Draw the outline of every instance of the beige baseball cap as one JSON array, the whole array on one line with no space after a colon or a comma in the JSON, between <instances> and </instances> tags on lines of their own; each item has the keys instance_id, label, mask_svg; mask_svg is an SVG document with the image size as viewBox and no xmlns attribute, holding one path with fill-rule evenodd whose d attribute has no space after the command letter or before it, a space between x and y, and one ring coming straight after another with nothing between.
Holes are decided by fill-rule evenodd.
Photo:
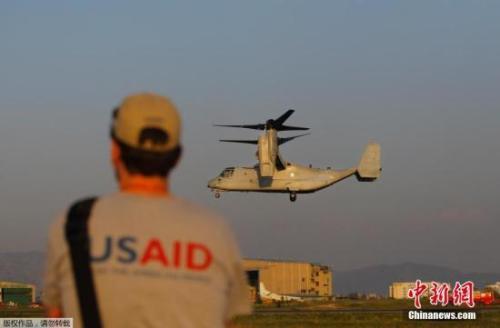
<instances>
[{"instance_id":1,"label":"beige baseball cap","mask_svg":"<svg viewBox=\"0 0 500 328\"><path fill-rule=\"evenodd\" d=\"M181 121L180 116L174 104L169 98L151 93L140 93L127 96L118 107L114 114L111 130L113 137L128 146L146 151L157 152L166 152L174 149L180 146Z\"/></svg>"}]
</instances>

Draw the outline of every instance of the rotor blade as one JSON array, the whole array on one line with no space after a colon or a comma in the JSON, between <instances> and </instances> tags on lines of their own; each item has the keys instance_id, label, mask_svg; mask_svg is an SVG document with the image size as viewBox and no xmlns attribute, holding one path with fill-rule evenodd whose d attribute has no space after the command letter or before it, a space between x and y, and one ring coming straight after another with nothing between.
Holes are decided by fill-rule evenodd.
<instances>
[{"instance_id":1,"label":"rotor blade","mask_svg":"<svg viewBox=\"0 0 500 328\"><path fill-rule=\"evenodd\" d=\"M301 130L309 130L309 128L304 127L300 127L290 126L282 125L275 129L278 131L284 131Z\"/></svg>"},{"instance_id":2,"label":"rotor blade","mask_svg":"<svg viewBox=\"0 0 500 328\"><path fill-rule=\"evenodd\" d=\"M294 112L294 110L292 109L290 109L278 118L274 120L276 126L281 126Z\"/></svg>"},{"instance_id":3,"label":"rotor blade","mask_svg":"<svg viewBox=\"0 0 500 328\"><path fill-rule=\"evenodd\" d=\"M258 140L229 140L225 139L227 140L218 140L221 142L238 143L253 144L258 144Z\"/></svg>"},{"instance_id":4,"label":"rotor blade","mask_svg":"<svg viewBox=\"0 0 500 328\"><path fill-rule=\"evenodd\" d=\"M280 145L297 138L302 137L308 135L310 135L310 133L305 133L307 134L303 134L290 137L282 138L278 138L278 145Z\"/></svg>"},{"instance_id":5,"label":"rotor blade","mask_svg":"<svg viewBox=\"0 0 500 328\"><path fill-rule=\"evenodd\" d=\"M226 127L243 128L259 130L265 130L265 125L263 124L245 125L224 125L214 124L214 126L222 127Z\"/></svg>"}]
</instances>

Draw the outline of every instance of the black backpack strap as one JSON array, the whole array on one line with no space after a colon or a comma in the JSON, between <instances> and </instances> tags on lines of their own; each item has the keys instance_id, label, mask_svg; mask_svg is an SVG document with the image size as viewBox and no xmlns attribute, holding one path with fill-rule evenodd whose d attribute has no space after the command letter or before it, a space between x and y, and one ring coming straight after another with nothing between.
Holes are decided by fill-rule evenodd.
<instances>
[{"instance_id":1,"label":"black backpack strap","mask_svg":"<svg viewBox=\"0 0 500 328\"><path fill-rule=\"evenodd\" d=\"M93 206L97 198L94 197L76 202L69 209L65 226L65 234L69 247L74 278L80 309L83 327L90 328L101 328L102 326L98 305L96 294L95 285L91 268L90 257L90 246L88 224L91 214Z\"/></svg>"}]
</instances>

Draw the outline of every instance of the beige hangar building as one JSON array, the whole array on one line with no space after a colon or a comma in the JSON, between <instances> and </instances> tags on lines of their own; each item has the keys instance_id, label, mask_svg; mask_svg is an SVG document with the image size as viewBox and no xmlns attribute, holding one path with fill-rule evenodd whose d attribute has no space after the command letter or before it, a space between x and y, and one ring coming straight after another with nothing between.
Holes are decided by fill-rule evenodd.
<instances>
[{"instance_id":1,"label":"beige hangar building","mask_svg":"<svg viewBox=\"0 0 500 328\"><path fill-rule=\"evenodd\" d=\"M322 299L332 297L333 287L332 272L328 266L305 262L261 259L244 259L244 267L249 281L252 297L255 301L264 298L266 294L270 295L274 295L275 299L279 298L283 299L287 296L294 297L294 299Z\"/></svg>"},{"instance_id":2,"label":"beige hangar building","mask_svg":"<svg viewBox=\"0 0 500 328\"><path fill-rule=\"evenodd\" d=\"M408 292L411 289L415 288L415 281L411 281L413 282L393 282L389 287L389 298L398 299L409 299ZM422 296L425 297L429 297L429 288L427 288L423 294ZM431 286L431 282L422 282L422 284L426 284L427 286Z\"/></svg>"}]
</instances>

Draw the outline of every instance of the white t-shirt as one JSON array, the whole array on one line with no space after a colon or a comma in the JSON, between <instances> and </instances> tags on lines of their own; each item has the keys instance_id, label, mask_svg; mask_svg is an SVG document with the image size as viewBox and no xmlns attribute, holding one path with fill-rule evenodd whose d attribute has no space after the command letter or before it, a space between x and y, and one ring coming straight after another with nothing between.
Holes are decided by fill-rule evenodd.
<instances>
[{"instance_id":1,"label":"white t-shirt","mask_svg":"<svg viewBox=\"0 0 500 328\"><path fill-rule=\"evenodd\" d=\"M174 197L150 197L127 193L117 193L97 199L89 223L89 232L91 243L92 268L100 312L104 327L219 327L236 315L249 314L251 310L247 284L238 247L231 232L221 218L202 208ZM50 230L43 297L45 305L62 309L64 317L74 317L75 327L81 327L78 303L68 246L64 234L65 214L55 221Z\"/></svg>"}]
</instances>

